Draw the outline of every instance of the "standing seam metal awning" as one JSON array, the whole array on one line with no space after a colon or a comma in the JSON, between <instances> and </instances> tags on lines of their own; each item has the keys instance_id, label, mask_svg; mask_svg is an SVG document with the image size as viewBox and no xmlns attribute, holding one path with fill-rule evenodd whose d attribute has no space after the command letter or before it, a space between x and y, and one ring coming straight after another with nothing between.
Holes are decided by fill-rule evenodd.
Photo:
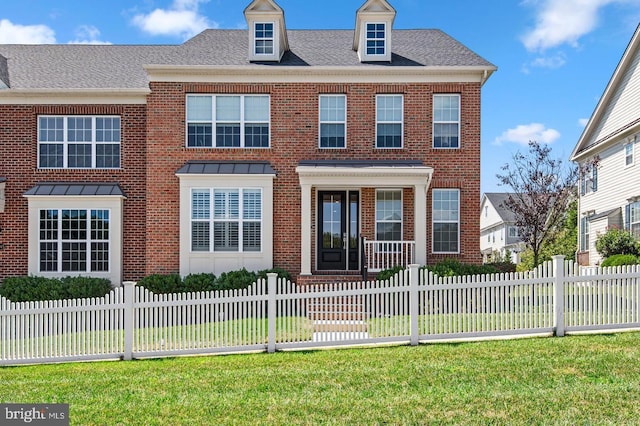
<instances>
[{"instance_id":1,"label":"standing seam metal awning","mask_svg":"<svg viewBox=\"0 0 640 426\"><path fill-rule=\"evenodd\" d=\"M39 183L24 193L24 197L35 196L113 196L127 198L118 183L63 183L55 182L53 183Z\"/></svg>"}]
</instances>

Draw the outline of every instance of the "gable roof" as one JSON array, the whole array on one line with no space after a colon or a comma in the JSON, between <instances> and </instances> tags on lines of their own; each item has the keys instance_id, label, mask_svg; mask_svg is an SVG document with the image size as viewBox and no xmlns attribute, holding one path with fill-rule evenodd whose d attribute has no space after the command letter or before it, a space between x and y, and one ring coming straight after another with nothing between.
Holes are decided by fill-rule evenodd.
<instances>
[{"instance_id":1,"label":"gable roof","mask_svg":"<svg viewBox=\"0 0 640 426\"><path fill-rule=\"evenodd\" d=\"M486 199L490 202L497 212L503 222L507 223L511 223L515 222L515 216L513 212L505 207L504 203L509 197L510 193L485 193L484 195Z\"/></svg>"},{"instance_id":2,"label":"gable roof","mask_svg":"<svg viewBox=\"0 0 640 426\"><path fill-rule=\"evenodd\" d=\"M636 106L640 100L640 24L634 34L583 132L572 153L570 159L576 161L592 152L597 148L614 140L619 136L633 128L640 126L640 109ZM634 87L629 88L630 84Z\"/></svg>"},{"instance_id":3,"label":"gable roof","mask_svg":"<svg viewBox=\"0 0 640 426\"><path fill-rule=\"evenodd\" d=\"M269 64L251 63L247 57L248 39L247 30L207 30L180 45L0 45L0 55L6 59L5 73L0 59L0 78L11 76L10 89L0 89L0 98L9 92L91 90L127 90L148 91L150 78L147 71L154 66L183 67L216 67L226 69L231 74L235 67L242 67L258 74L271 67L295 68L305 71L315 68L334 68L357 69L374 72L386 68L407 68L442 72L446 69L470 69L484 74L484 81L496 70L495 66L439 30L393 30L393 59L391 63L360 63L356 53L351 48L354 30L288 30L290 49L279 63Z\"/></svg>"}]
</instances>

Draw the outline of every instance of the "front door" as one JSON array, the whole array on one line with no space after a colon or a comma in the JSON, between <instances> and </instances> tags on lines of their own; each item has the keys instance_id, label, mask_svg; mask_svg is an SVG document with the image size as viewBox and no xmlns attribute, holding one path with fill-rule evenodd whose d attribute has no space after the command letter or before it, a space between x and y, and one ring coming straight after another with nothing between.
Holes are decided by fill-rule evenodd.
<instances>
[{"instance_id":1,"label":"front door","mask_svg":"<svg viewBox=\"0 0 640 426\"><path fill-rule=\"evenodd\" d=\"M359 270L360 258L359 229L359 194L355 191L320 191L318 206L318 270Z\"/></svg>"}]
</instances>

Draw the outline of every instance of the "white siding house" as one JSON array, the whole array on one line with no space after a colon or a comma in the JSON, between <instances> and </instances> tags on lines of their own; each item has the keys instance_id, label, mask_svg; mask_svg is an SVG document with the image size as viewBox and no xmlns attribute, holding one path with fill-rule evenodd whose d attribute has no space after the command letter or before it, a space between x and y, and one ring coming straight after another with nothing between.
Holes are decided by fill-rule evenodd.
<instances>
[{"instance_id":1,"label":"white siding house","mask_svg":"<svg viewBox=\"0 0 640 426\"><path fill-rule=\"evenodd\" d=\"M598 265L602 260L595 248L596 238L611 227L625 228L633 231L640 237L640 161L638 147L640 140L640 27L638 27L575 148L570 159L579 164L582 170L580 184L579 211L579 234L578 261L584 265Z\"/></svg>"},{"instance_id":2,"label":"white siding house","mask_svg":"<svg viewBox=\"0 0 640 426\"><path fill-rule=\"evenodd\" d=\"M508 197L508 193L485 193L482 199L480 207L480 246L484 262L490 261L493 254L498 252L503 258L507 252L510 252L512 263L519 263L519 254L523 249L523 244L518 234L518 229L514 224L514 217L512 212L504 207L503 203Z\"/></svg>"}]
</instances>

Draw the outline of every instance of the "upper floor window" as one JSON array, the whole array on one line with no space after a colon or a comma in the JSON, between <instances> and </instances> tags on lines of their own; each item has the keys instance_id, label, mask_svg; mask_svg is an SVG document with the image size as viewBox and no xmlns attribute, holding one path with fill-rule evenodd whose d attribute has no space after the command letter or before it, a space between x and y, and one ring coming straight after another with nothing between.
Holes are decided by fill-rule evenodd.
<instances>
[{"instance_id":1,"label":"upper floor window","mask_svg":"<svg viewBox=\"0 0 640 426\"><path fill-rule=\"evenodd\" d=\"M376 148L402 148L403 144L402 136L403 134L403 95L378 95L376 98Z\"/></svg>"},{"instance_id":2,"label":"upper floor window","mask_svg":"<svg viewBox=\"0 0 640 426\"><path fill-rule=\"evenodd\" d=\"M581 195L585 195L597 191L598 187L598 168L596 164L592 164L584 169L581 174Z\"/></svg>"},{"instance_id":3,"label":"upper floor window","mask_svg":"<svg viewBox=\"0 0 640 426\"><path fill-rule=\"evenodd\" d=\"M508 237L511 238L519 238L519 228L515 226L509 226L508 229Z\"/></svg>"},{"instance_id":4,"label":"upper floor window","mask_svg":"<svg viewBox=\"0 0 640 426\"><path fill-rule=\"evenodd\" d=\"M453 95L434 95L433 100L434 111L433 114L433 144L434 148L460 148L460 95L455 94Z\"/></svg>"},{"instance_id":5,"label":"upper floor window","mask_svg":"<svg viewBox=\"0 0 640 426\"><path fill-rule=\"evenodd\" d=\"M460 191L457 189L434 189L433 192L433 253L459 253L460 213ZM495 234L492 239L495 243Z\"/></svg>"},{"instance_id":6,"label":"upper floor window","mask_svg":"<svg viewBox=\"0 0 640 426\"><path fill-rule=\"evenodd\" d=\"M625 157L625 166L630 166L634 164L634 141L632 141L624 145Z\"/></svg>"},{"instance_id":7,"label":"upper floor window","mask_svg":"<svg viewBox=\"0 0 640 426\"><path fill-rule=\"evenodd\" d=\"M254 35L255 47L255 55L273 55L274 51L274 23L255 23L255 31Z\"/></svg>"},{"instance_id":8,"label":"upper floor window","mask_svg":"<svg viewBox=\"0 0 640 426\"><path fill-rule=\"evenodd\" d=\"M186 100L187 108L187 147L248 148L268 148L270 139L269 129L270 113L270 97L266 95L188 95Z\"/></svg>"},{"instance_id":9,"label":"upper floor window","mask_svg":"<svg viewBox=\"0 0 640 426\"><path fill-rule=\"evenodd\" d=\"M320 95L320 125L319 134L320 140L319 144L320 148L345 148L346 144L346 95Z\"/></svg>"},{"instance_id":10,"label":"upper floor window","mask_svg":"<svg viewBox=\"0 0 640 426\"><path fill-rule=\"evenodd\" d=\"M121 134L121 122L120 117L114 116L39 116L38 121L38 168L120 168Z\"/></svg>"},{"instance_id":11,"label":"upper floor window","mask_svg":"<svg viewBox=\"0 0 640 426\"><path fill-rule=\"evenodd\" d=\"M366 23L366 54L371 56L380 55L386 55L386 23Z\"/></svg>"}]
</instances>

